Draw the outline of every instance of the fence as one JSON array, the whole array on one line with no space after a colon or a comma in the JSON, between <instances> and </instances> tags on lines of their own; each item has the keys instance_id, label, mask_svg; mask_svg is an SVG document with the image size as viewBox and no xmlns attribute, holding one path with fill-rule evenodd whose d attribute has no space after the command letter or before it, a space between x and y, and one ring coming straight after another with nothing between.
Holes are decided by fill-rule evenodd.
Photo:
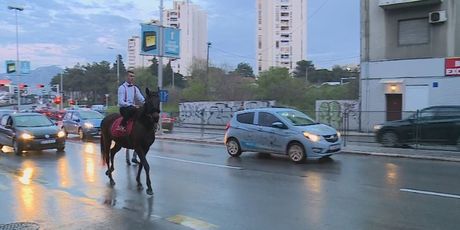
<instances>
[{"instance_id":1,"label":"fence","mask_svg":"<svg viewBox=\"0 0 460 230\"><path fill-rule=\"evenodd\" d=\"M388 146L408 148L459 151L460 147L460 111L444 111L435 113L427 111L422 112L418 111L402 111L397 112L379 111L302 111L316 121L333 127L342 133L344 145L351 144L368 145L377 147L384 146ZM226 125L232 117L234 112L232 111L200 110L202 111L181 111L181 113L172 113L171 116L176 118L176 122L175 126L184 127L191 127L205 129L224 129ZM395 121L387 121L387 118L391 118Z\"/></svg>"}]
</instances>

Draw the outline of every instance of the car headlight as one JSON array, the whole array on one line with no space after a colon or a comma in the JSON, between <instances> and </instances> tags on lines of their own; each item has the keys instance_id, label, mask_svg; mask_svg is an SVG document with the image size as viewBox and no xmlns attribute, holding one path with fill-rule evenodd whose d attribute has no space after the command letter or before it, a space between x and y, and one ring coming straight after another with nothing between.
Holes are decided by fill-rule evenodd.
<instances>
[{"instance_id":1,"label":"car headlight","mask_svg":"<svg viewBox=\"0 0 460 230\"><path fill-rule=\"evenodd\" d=\"M62 138L66 136L65 132L61 130L61 131L58 132L57 135L58 138Z\"/></svg>"},{"instance_id":2,"label":"car headlight","mask_svg":"<svg viewBox=\"0 0 460 230\"><path fill-rule=\"evenodd\" d=\"M35 138L34 137L33 135L26 133L24 133L20 135L21 138L26 140L31 139Z\"/></svg>"},{"instance_id":3,"label":"car headlight","mask_svg":"<svg viewBox=\"0 0 460 230\"><path fill-rule=\"evenodd\" d=\"M341 134L342 133L338 132L337 133L338 138L341 138Z\"/></svg>"},{"instance_id":4,"label":"car headlight","mask_svg":"<svg viewBox=\"0 0 460 230\"><path fill-rule=\"evenodd\" d=\"M85 123L84 124L85 128L93 128L94 127L93 124L87 122Z\"/></svg>"},{"instance_id":5,"label":"car headlight","mask_svg":"<svg viewBox=\"0 0 460 230\"><path fill-rule=\"evenodd\" d=\"M307 138L314 142L318 142L320 140L320 136L318 135L307 132L303 132L303 135Z\"/></svg>"},{"instance_id":6,"label":"car headlight","mask_svg":"<svg viewBox=\"0 0 460 230\"><path fill-rule=\"evenodd\" d=\"M380 125L374 125L374 127L373 127L375 131L381 130L380 129L384 126Z\"/></svg>"}]
</instances>

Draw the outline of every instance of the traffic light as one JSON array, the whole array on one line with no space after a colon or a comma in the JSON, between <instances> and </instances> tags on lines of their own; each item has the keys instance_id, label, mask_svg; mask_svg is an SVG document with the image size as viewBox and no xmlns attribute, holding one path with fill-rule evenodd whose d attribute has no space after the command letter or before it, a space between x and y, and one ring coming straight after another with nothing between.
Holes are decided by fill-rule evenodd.
<instances>
[{"instance_id":1,"label":"traffic light","mask_svg":"<svg viewBox=\"0 0 460 230\"><path fill-rule=\"evenodd\" d=\"M37 88L44 88L44 85L43 84L39 84L38 83Z\"/></svg>"},{"instance_id":2,"label":"traffic light","mask_svg":"<svg viewBox=\"0 0 460 230\"><path fill-rule=\"evenodd\" d=\"M55 97L54 102L56 104L60 104L61 102L61 98L62 97L59 96Z\"/></svg>"},{"instance_id":3,"label":"traffic light","mask_svg":"<svg viewBox=\"0 0 460 230\"><path fill-rule=\"evenodd\" d=\"M75 101L73 99L69 99L69 105L75 105Z\"/></svg>"},{"instance_id":4,"label":"traffic light","mask_svg":"<svg viewBox=\"0 0 460 230\"><path fill-rule=\"evenodd\" d=\"M28 87L28 85L24 84L19 84L19 88L22 90Z\"/></svg>"}]
</instances>

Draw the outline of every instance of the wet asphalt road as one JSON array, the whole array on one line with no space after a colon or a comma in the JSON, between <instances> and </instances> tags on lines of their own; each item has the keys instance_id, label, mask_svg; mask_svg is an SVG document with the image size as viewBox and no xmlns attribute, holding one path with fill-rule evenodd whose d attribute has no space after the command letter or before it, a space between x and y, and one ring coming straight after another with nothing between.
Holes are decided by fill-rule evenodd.
<instances>
[{"instance_id":1,"label":"wet asphalt road","mask_svg":"<svg viewBox=\"0 0 460 230\"><path fill-rule=\"evenodd\" d=\"M98 142L81 142L74 138L67 142L66 153L57 153L53 150L26 153L22 156L15 156L6 146L0 154L0 203L3 208L0 214L0 224L28 221L39 224L42 229L356 229L458 229L460 222L460 163L352 155L336 155L330 160L314 161L299 165L292 164L287 157L258 153L245 153L239 158L229 158L222 146L163 141L155 142L148 155L154 192L154 196L147 196L144 190L139 191L136 186L135 178L137 166L126 166L124 151L119 152L116 158L114 178L117 183L112 189L104 173L106 169L101 164Z\"/></svg>"}]
</instances>

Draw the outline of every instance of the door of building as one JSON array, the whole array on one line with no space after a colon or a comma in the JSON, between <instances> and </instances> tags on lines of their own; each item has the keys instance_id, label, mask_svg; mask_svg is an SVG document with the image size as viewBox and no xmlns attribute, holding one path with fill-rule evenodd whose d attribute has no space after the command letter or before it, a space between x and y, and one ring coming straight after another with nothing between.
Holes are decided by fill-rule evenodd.
<instances>
[{"instance_id":1,"label":"door of building","mask_svg":"<svg viewBox=\"0 0 460 230\"><path fill-rule=\"evenodd\" d=\"M389 121L396 120L400 120L402 116L402 94L386 94L386 120Z\"/></svg>"}]
</instances>

